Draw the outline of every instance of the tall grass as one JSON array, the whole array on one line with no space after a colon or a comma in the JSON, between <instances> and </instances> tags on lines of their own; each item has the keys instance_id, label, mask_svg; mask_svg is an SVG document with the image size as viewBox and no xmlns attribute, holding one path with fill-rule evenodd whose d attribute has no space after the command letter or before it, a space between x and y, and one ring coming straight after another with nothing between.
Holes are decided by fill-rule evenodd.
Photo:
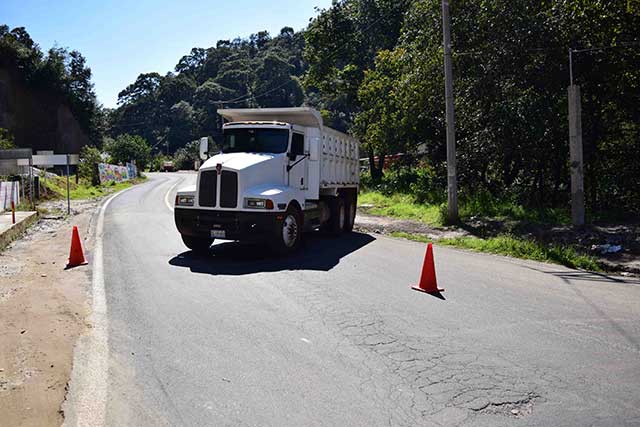
<instances>
[{"instance_id":1,"label":"tall grass","mask_svg":"<svg viewBox=\"0 0 640 427\"><path fill-rule=\"evenodd\" d=\"M413 196L402 194L396 194L388 196L378 192L364 192L359 195L359 205L370 205L365 210L372 215L387 216L396 218L414 220L437 226L443 225L445 217L443 213L443 206L439 205L419 204L414 202Z\"/></svg>"},{"instance_id":2,"label":"tall grass","mask_svg":"<svg viewBox=\"0 0 640 427\"><path fill-rule=\"evenodd\" d=\"M556 209L537 209L527 208L513 200L495 198L484 191L470 195L461 195L459 202L459 213L461 221L465 221L475 217L489 218L503 220L523 221L534 223L563 225L570 223L570 216L568 210ZM388 195L375 191L363 191L359 197L359 205L372 205L366 209L369 214L421 221L430 225L439 226L444 225L446 218L446 203L418 203L413 195L399 193Z\"/></svg>"},{"instance_id":3,"label":"tall grass","mask_svg":"<svg viewBox=\"0 0 640 427\"><path fill-rule=\"evenodd\" d=\"M524 239L509 235L502 235L495 237L484 239L473 237L445 238L437 240L436 244L467 249L475 251L510 256L516 258L559 264L572 268L582 269L592 271L602 271L601 267L593 257L579 253L574 247L555 245L548 246L529 239ZM431 241L425 235L397 232L393 236L421 242Z\"/></svg>"},{"instance_id":4,"label":"tall grass","mask_svg":"<svg viewBox=\"0 0 640 427\"><path fill-rule=\"evenodd\" d=\"M121 190L129 187L145 179L146 178L137 178L133 180L119 183L111 182L98 186L93 186L83 180L76 184L74 176L70 176L70 199L89 199L101 197ZM47 198L51 199L66 198L67 190L67 186L66 177L56 177L40 180L41 184L47 188L48 194Z\"/></svg>"}]
</instances>

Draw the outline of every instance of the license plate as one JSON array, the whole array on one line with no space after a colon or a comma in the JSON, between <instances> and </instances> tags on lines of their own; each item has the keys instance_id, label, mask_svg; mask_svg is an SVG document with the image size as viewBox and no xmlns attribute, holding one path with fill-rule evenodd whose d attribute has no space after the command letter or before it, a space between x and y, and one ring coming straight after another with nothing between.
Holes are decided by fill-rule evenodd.
<instances>
[{"instance_id":1,"label":"license plate","mask_svg":"<svg viewBox=\"0 0 640 427\"><path fill-rule=\"evenodd\" d=\"M211 230L211 237L214 238L219 238L223 239L226 238L226 231L224 230Z\"/></svg>"}]
</instances>

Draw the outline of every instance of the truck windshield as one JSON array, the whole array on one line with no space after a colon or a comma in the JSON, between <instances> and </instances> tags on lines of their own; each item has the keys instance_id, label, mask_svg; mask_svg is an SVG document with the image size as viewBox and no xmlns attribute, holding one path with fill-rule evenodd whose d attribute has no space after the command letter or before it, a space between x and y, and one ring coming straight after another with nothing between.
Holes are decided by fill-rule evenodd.
<instances>
[{"instance_id":1,"label":"truck windshield","mask_svg":"<svg viewBox=\"0 0 640 427\"><path fill-rule=\"evenodd\" d=\"M221 148L223 153L249 152L258 153L282 153L286 152L288 147L289 131L284 129L259 129L246 128L242 129L230 129L224 131L224 140Z\"/></svg>"}]
</instances>

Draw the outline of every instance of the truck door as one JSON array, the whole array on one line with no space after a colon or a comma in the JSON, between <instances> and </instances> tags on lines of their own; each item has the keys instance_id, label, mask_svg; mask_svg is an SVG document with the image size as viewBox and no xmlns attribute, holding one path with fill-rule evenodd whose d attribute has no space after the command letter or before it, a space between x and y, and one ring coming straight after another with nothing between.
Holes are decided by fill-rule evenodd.
<instances>
[{"instance_id":1,"label":"truck door","mask_svg":"<svg viewBox=\"0 0 640 427\"><path fill-rule=\"evenodd\" d=\"M289 174L289 186L295 188L304 190L308 188L308 159L305 152L304 135L303 133L294 132L292 136L291 150L292 156L289 164L291 168ZM295 160L293 160L293 154L295 154Z\"/></svg>"}]
</instances>

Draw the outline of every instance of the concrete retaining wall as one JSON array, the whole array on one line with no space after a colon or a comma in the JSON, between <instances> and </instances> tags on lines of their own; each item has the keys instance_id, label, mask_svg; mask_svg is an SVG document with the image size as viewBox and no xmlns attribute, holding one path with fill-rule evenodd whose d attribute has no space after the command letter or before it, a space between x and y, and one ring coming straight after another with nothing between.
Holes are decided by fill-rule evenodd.
<instances>
[{"instance_id":1,"label":"concrete retaining wall","mask_svg":"<svg viewBox=\"0 0 640 427\"><path fill-rule=\"evenodd\" d=\"M16 212L16 224L10 225L8 228L1 223L0 224L0 251L7 247L10 243L20 237L27 229L31 225L37 221L38 217L37 212ZM2 214L3 220L8 216L10 219L10 214Z\"/></svg>"}]
</instances>

